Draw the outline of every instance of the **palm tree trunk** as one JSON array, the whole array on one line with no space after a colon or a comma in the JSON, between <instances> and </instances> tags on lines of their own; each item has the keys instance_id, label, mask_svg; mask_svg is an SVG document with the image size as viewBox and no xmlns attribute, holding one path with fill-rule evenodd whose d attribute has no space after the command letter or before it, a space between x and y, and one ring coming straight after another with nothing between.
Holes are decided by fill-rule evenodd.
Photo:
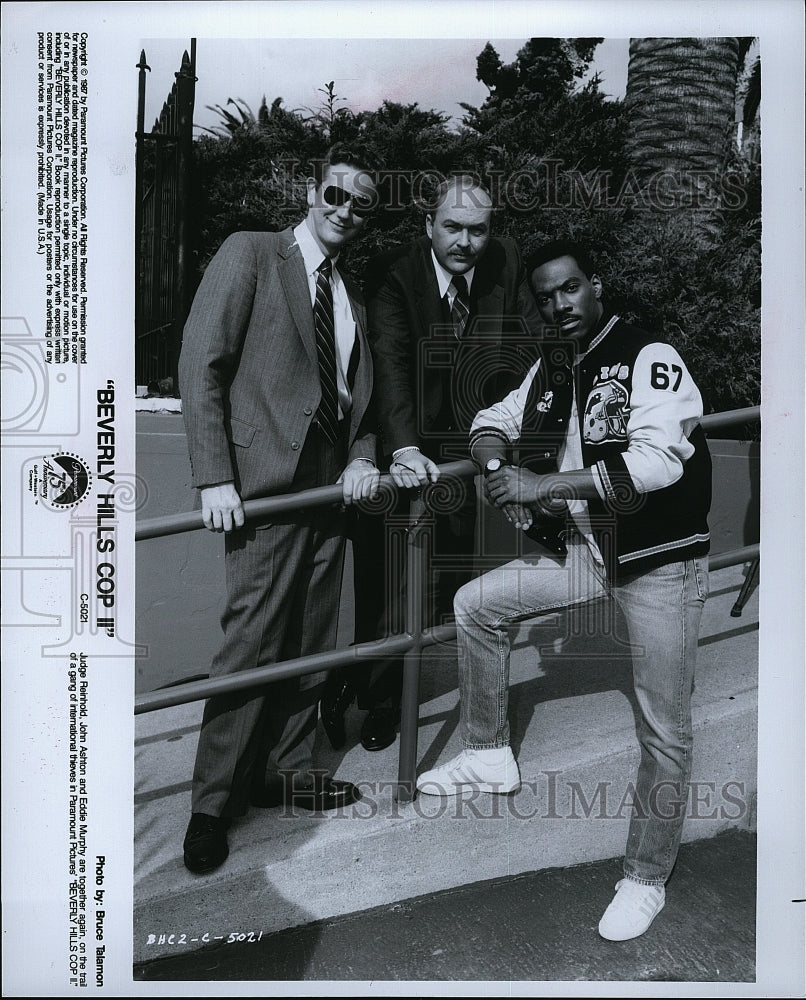
<instances>
[{"instance_id":1,"label":"palm tree trunk","mask_svg":"<svg viewBox=\"0 0 806 1000\"><path fill-rule=\"evenodd\" d=\"M735 108L740 43L738 38L631 38L625 106L629 117L627 149L638 176L645 182L654 174L664 171L683 176L695 171L710 172L714 177L724 164L727 150L734 134Z\"/></svg>"}]
</instances>

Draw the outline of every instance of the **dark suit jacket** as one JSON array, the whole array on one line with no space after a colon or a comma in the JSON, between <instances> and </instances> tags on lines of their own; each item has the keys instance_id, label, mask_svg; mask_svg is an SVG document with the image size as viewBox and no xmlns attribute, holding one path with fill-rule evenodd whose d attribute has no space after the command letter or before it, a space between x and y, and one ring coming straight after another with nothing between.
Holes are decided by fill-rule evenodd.
<instances>
[{"instance_id":1,"label":"dark suit jacket","mask_svg":"<svg viewBox=\"0 0 806 1000\"><path fill-rule=\"evenodd\" d=\"M179 373L194 485L198 487L233 480L243 499L283 492L291 486L305 438L319 406L321 391L311 300L303 260L290 228L280 233L243 232L230 235L209 264L196 295L185 328ZM343 274L358 332L353 360L352 408L349 416L348 461L358 457L375 458L375 434L368 412L372 391L372 361L366 338L366 312L359 289Z\"/></svg>"},{"instance_id":2,"label":"dark suit jacket","mask_svg":"<svg viewBox=\"0 0 806 1000\"><path fill-rule=\"evenodd\" d=\"M440 299L429 240L425 237L380 256L369 268L365 288L369 321L369 335L374 359L376 404L385 454L415 443L436 462L466 454L470 425L478 410L493 404L520 383L526 371L523 348L539 334L541 323L515 241L507 238L492 238L475 271L471 291L471 316L461 342L457 345ZM446 426L446 394L450 394L454 417L450 444L444 441Z\"/></svg>"}]
</instances>

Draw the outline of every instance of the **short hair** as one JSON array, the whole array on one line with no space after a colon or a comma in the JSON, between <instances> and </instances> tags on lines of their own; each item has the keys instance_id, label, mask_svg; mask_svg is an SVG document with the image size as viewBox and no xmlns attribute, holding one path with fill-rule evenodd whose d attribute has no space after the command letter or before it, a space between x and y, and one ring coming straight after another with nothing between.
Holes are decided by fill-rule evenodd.
<instances>
[{"instance_id":1,"label":"short hair","mask_svg":"<svg viewBox=\"0 0 806 1000\"><path fill-rule=\"evenodd\" d=\"M357 143L336 143L329 148L323 158L313 159L311 163L311 173L318 187L322 183L327 168L339 164L343 164L369 174L375 184L381 168L380 158L367 148Z\"/></svg>"},{"instance_id":2,"label":"short hair","mask_svg":"<svg viewBox=\"0 0 806 1000\"><path fill-rule=\"evenodd\" d=\"M531 253L526 260L526 272L531 283L531 277L536 269L549 262L565 256L572 257L588 279L597 273L592 257L586 248L578 242L566 239L559 239L548 242Z\"/></svg>"},{"instance_id":3,"label":"short hair","mask_svg":"<svg viewBox=\"0 0 806 1000\"><path fill-rule=\"evenodd\" d=\"M489 201L491 210L493 206L492 197L489 190L476 175L469 173L457 173L441 180L425 205L426 212L433 213L443 204L451 190L460 190L475 189L481 192Z\"/></svg>"}]
</instances>

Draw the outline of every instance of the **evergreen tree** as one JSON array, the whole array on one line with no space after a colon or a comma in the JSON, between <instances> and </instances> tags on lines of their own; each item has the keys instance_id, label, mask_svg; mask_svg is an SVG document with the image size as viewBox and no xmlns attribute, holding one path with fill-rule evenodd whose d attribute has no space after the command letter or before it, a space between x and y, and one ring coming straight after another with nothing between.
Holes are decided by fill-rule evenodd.
<instances>
[{"instance_id":1,"label":"evergreen tree","mask_svg":"<svg viewBox=\"0 0 806 1000\"><path fill-rule=\"evenodd\" d=\"M760 401L760 181L758 160L729 145L720 176L729 179L731 197L706 227L701 212L648 204L641 197L641 178L628 137L624 102L606 100L596 75L586 80L598 39L529 39L507 65L488 42L477 56L476 75L489 92L479 109L464 104L465 116L458 129L439 111L386 100L375 110L352 113L331 82L321 89L324 101L319 109L284 110L281 99L262 101L256 117L243 101L231 101L221 110L222 126L195 141L200 271L230 231L281 229L302 217L310 160L322 157L332 141L360 144L386 165L380 186L385 206L370 218L361 240L347 248L341 263L361 281L367 262L381 251L424 234L423 198L440 178L459 171L474 173L490 186L495 200L494 231L515 238L524 256L547 239L569 237L587 243L599 263L611 301L626 318L661 332L685 354L705 396L707 411L755 405ZM758 75L750 67L743 90L753 146L759 148ZM736 58L741 63L750 47L739 39Z\"/></svg>"}]
</instances>

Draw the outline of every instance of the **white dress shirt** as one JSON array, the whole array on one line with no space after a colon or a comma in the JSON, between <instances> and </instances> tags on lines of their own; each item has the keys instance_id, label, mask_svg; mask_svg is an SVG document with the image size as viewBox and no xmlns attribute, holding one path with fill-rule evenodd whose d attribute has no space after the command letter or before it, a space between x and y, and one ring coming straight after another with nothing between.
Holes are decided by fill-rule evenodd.
<instances>
[{"instance_id":1,"label":"white dress shirt","mask_svg":"<svg viewBox=\"0 0 806 1000\"><path fill-rule=\"evenodd\" d=\"M350 302L343 280L336 267L337 258L331 258L332 266L330 283L333 296L333 301L336 349L336 374L339 403L339 416L341 420L351 407L352 400L347 378L351 354L355 343L356 326ZM304 219L293 231L298 246L301 251L308 280L312 308L315 301L317 271L325 258L308 225Z\"/></svg>"},{"instance_id":2,"label":"white dress shirt","mask_svg":"<svg viewBox=\"0 0 806 1000\"><path fill-rule=\"evenodd\" d=\"M447 293L449 308L452 309L454 299L456 295L456 289L452 284L453 274L448 271L441 265L432 248L431 255L439 290L440 299L444 298ZM462 275L465 279L467 283L468 293L470 292L475 268L473 267Z\"/></svg>"}]
</instances>

